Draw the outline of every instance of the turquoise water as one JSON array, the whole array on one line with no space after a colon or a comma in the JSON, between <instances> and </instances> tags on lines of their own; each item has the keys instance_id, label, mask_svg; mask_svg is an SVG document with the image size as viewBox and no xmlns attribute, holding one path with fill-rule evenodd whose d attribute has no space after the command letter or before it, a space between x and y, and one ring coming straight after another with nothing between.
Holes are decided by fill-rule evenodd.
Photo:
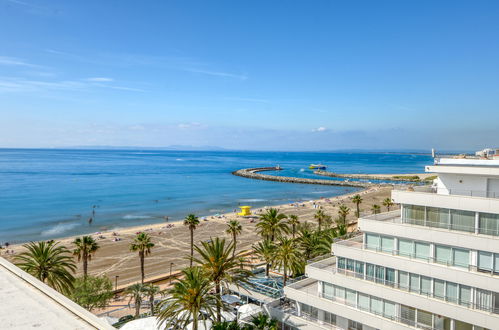
<instances>
[{"instance_id":1,"label":"turquoise water","mask_svg":"<svg viewBox=\"0 0 499 330\"><path fill-rule=\"evenodd\" d=\"M0 149L0 243L47 239L164 221L163 217L168 216L171 220L182 219L188 212L204 216L231 211L241 205L259 206L285 203L353 192L356 188L293 184L252 180L231 175L232 171L247 167L274 166L278 164L285 169L280 175L317 178L308 168L308 164L321 162L329 166L328 170L343 173L414 173L423 171L424 165L431 164L431 157L423 155L359 153L318 153L205 151L75 150L36 150ZM87 221L91 216L95 204L95 216L90 226Z\"/></svg>"}]
</instances>

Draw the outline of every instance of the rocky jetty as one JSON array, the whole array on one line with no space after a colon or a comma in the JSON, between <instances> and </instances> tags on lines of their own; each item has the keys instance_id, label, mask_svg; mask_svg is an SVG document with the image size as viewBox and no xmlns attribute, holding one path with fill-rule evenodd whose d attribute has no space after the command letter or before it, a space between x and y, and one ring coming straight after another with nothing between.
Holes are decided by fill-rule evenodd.
<instances>
[{"instance_id":1,"label":"rocky jetty","mask_svg":"<svg viewBox=\"0 0 499 330\"><path fill-rule=\"evenodd\" d=\"M341 181L321 179L315 179L292 177L281 176L271 175L259 173L260 172L268 171L272 171L283 170L279 167L261 167L259 168L252 168L242 169L232 172L233 175L254 179L260 180L281 182L292 183L309 184L328 185L341 186L356 187L367 188L377 186L381 186L383 185L365 182L349 181Z\"/></svg>"}]
</instances>

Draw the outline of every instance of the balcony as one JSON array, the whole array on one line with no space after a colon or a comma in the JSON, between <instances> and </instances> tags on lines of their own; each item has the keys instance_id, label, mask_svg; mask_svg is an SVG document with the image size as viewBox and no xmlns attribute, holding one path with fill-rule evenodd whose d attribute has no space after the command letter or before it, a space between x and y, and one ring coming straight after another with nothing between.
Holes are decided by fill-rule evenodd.
<instances>
[{"instance_id":1,"label":"balcony","mask_svg":"<svg viewBox=\"0 0 499 330\"><path fill-rule=\"evenodd\" d=\"M493 272L479 270L476 266L470 265L460 267L450 264L444 263L432 257L422 259L414 255L404 253L400 254L398 250L389 251L378 248L368 246L363 243L362 237L355 237L357 238L338 242L333 245L333 251L335 255L347 258L383 266L408 272L453 282L495 292L499 286L499 276Z\"/></svg>"}]
</instances>

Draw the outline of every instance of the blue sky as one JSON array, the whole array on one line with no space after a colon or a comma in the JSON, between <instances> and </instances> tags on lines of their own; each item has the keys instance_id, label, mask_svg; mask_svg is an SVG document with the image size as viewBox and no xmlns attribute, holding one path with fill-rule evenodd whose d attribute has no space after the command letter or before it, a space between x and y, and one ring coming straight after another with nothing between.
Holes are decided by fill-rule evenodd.
<instances>
[{"instance_id":1,"label":"blue sky","mask_svg":"<svg viewBox=\"0 0 499 330\"><path fill-rule=\"evenodd\" d=\"M239 149L308 150L326 150L350 148L399 149L411 148L472 149L495 145L499 138L499 1L154 1L68 1L0 0L0 147L57 147L99 145L128 146L208 145Z\"/></svg>"}]
</instances>

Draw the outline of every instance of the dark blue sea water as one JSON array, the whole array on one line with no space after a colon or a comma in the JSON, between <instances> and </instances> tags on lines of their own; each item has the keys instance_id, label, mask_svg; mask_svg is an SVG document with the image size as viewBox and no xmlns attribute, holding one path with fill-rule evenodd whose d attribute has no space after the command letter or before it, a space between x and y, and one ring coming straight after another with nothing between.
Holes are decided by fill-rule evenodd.
<instances>
[{"instance_id":1,"label":"dark blue sea water","mask_svg":"<svg viewBox=\"0 0 499 330\"><path fill-rule=\"evenodd\" d=\"M202 216L231 211L241 205L263 206L337 195L355 191L355 188L282 183L253 180L234 176L230 172L241 168L279 165L284 168L279 174L289 176L316 177L308 168L308 164L321 162L327 165L329 170L341 173L414 173L424 171L424 166L431 163L430 156L401 154L349 153L258 152L204 151L76 150L28 150L0 149L0 243L46 239L164 221L163 216L169 216L171 220L181 219L190 212ZM92 225L87 224L95 204L95 216Z\"/></svg>"}]
</instances>

